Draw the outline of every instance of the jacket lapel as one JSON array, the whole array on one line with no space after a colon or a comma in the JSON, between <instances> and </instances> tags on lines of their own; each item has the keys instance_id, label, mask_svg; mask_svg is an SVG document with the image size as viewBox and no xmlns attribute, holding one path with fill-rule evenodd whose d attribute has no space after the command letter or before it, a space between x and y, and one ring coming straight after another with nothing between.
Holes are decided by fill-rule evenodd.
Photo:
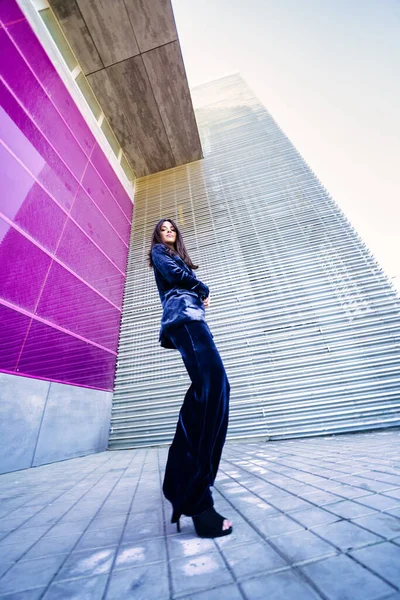
<instances>
[{"instance_id":1,"label":"jacket lapel","mask_svg":"<svg viewBox=\"0 0 400 600\"><path fill-rule=\"evenodd\" d=\"M191 274L193 274L193 272L188 266L185 262L179 255L175 254L174 253L173 257L176 262L188 272Z\"/></svg>"}]
</instances>

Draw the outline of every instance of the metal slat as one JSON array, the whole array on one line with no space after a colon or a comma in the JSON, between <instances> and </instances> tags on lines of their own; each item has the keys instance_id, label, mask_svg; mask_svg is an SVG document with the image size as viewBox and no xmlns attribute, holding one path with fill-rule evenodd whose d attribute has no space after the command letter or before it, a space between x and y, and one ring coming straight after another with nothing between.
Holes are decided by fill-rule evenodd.
<instances>
[{"instance_id":1,"label":"metal slat","mask_svg":"<svg viewBox=\"0 0 400 600\"><path fill-rule=\"evenodd\" d=\"M381 267L323 186L263 106L256 99L237 74L195 89L193 95L205 159L138 180L126 284L111 423L110 448L128 448L169 443L173 436L180 406L190 381L178 352L159 348L158 337L161 308L152 270L147 267L147 253L154 224L162 217L172 217L180 224L192 259L201 265L197 276L209 285L212 299L206 316L227 371L231 386L231 406L228 439L280 439L400 425L400 301Z\"/></svg>"}]
</instances>

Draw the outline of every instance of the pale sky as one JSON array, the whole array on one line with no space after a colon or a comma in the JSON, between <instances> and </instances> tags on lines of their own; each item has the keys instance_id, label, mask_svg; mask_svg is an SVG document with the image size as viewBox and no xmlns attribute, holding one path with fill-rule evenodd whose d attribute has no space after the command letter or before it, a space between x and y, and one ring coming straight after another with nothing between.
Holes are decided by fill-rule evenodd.
<instances>
[{"instance_id":1,"label":"pale sky","mask_svg":"<svg viewBox=\"0 0 400 600\"><path fill-rule=\"evenodd\" d=\"M400 287L400 0L172 0L177 27L189 83L192 87L237 71L266 107L352 223L390 278Z\"/></svg>"}]
</instances>

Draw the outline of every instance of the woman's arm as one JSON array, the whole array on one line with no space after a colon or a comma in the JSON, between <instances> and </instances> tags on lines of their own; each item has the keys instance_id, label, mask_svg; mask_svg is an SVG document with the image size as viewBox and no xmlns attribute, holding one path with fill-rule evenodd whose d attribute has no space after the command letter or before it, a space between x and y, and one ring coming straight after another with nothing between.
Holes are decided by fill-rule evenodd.
<instances>
[{"instance_id":1,"label":"woman's arm","mask_svg":"<svg viewBox=\"0 0 400 600\"><path fill-rule=\"evenodd\" d=\"M195 277L184 270L177 263L168 253L162 244L158 244L153 247L152 254L152 259L155 266L162 275L169 283L185 288L198 294L201 300L209 296L209 288L203 283Z\"/></svg>"}]
</instances>

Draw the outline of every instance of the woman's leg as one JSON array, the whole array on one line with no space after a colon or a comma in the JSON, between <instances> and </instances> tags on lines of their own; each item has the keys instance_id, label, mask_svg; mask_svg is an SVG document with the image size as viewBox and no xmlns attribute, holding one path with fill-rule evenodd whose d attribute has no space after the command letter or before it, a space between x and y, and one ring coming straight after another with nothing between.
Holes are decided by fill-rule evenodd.
<instances>
[{"instance_id":1,"label":"woman's leg","mask_svg":"<svg viewBox=\"0 0 400 600\"><path fill-rule=\"evenodd\" d=\"M226 435L228 420L230 387L222 361L207 325L201 321L192 321L170 329L168 335L180 352L185 365L192 382L187 392L181 409L174 439L169 450L163 486L164 495L173 504L173 513L172 522L177 521L181 514L193 516L214 505L210 489L214 482L217 472Z\"/></svg>"}]
</instances>

